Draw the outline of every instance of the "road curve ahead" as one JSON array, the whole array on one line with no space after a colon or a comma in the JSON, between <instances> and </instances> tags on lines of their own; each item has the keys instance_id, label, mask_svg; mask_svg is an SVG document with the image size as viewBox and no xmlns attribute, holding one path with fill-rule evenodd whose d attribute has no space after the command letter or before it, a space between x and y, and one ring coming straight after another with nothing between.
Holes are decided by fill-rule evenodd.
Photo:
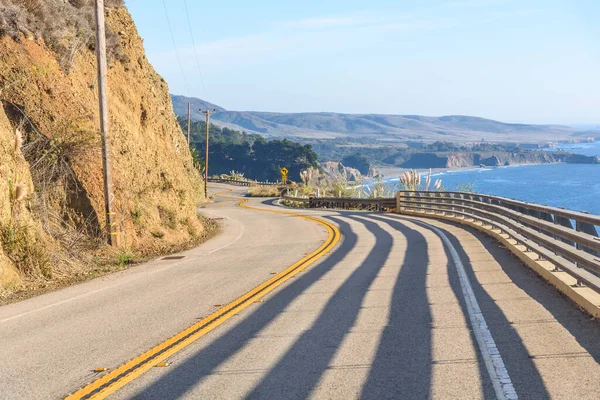
<instances>
[{"instance_id":1,"label":"road curve ahead","mask_svg":"<svg viewBox=\"0 0 600 400\"><path fill-rule=\"evenodd\" d=\"M0 308L0 355L10 362L0 363L0 399L60 398L91 382L115 372L119 366L232 304L228 317L163 359L164 367L151 367L109 395L116 399L255 399L422 399L426 398L459 399L597 399L600 392L600 324L586 316L492 239L480 233L445 222L381 213L284 209L267 200L249 199L247 208L237 207L238 198L220 198L204 211L224 220L224 234L185 254L182 260L156 261L128 271L34 299ZM276 281L283 275L288 276L268 291L249 297L265 281ZM242 194L244 190L214 184L213 193L229 190L230 197ZM304 218L264 210L290 212L324 220L326 224ZM311 258L314 251L329 243L336 247L323 249L326 255ZM328 224L333 224L344 237L338 244ZM230 303L247 295L248 303L241 308ZM107 372L92 372L97 367L107 367ZM296 265L294 274L284 274Z\"/></svg>"}]
</instances>

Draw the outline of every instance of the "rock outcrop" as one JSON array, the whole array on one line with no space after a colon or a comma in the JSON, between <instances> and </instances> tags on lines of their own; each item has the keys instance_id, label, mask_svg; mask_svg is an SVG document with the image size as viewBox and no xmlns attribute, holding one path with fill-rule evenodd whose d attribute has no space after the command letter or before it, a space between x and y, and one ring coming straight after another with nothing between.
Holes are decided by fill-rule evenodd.
<instances>
[{"instance_id":1,"label":"rock outcrop","mask_svg":"<svg viewBox=\"0 0 600 400\"><path fill-rule=\"evenodd\" d=\"M344 166L341 162L330 161L328 162L319 163L327 176L332 179L337 179L341 177L349 181L354 182L362 180L362 174L357 169L349 167Z\"/></svg>"},{"instance_id":2,"label":"rock outcrop","mask_svg":"<svg viewBox=\"0 0 600 400\"><path fill-rule=\"evenodd\" d=\"M524 164L570 163L581 163L594 164L599 162L597 157L572 154L571 153L538 151L530 151L519 153L475 153L463 152L451 153L417 152L406 155L400 158L396 158L396 166L407 168L459 168L484 166L491 167Z\"/></svg>"}]
</instances>

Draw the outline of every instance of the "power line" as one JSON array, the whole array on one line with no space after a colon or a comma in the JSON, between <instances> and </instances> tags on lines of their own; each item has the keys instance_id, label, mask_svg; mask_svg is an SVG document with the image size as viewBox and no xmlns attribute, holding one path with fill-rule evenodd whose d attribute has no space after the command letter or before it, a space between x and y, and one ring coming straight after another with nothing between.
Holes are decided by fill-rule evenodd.
<instances>
[{"instance_id":1,"label":"power line","mask_svg":"<svg viewBox=\"0 0 600 400\"><path fill-rule=\"evenodd\" d=\"M168 14L167 6L166 5L165 0L162 0L163 5L167 22L173 43L178 61L183 78L187 89L188 95L191 95L190 87L187 80L184 70L183 66L176 43L175 39Z\"/></svg>"},{"instance_id":2,"label":"power line","mask_svg":"<svg viewBox=\"0 0 600 400\"><path fill-rule=\"evenodd\" d=\"M190 18L189 13L187 2L187 0L184 0L184 2L186 13L189 28L193 46L194 52L195 57L198 70L200 79L202 86L204 92L205 100L207 100L208 94L205 87L202 73L199 60L196 49L196 45L194 37Z\"/></svg>"}]
</instances>

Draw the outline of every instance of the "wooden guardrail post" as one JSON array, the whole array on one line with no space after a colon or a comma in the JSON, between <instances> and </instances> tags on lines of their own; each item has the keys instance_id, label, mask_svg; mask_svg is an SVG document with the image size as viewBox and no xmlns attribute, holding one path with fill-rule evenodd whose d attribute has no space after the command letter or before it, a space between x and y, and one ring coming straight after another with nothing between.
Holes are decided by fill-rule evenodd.
<instances>
[{"instance_id":1,"label":"wooden guardrail post","mask_svg":"<svg viewBox=\"0 0 600 400\"><path fill-rule=\"evenodd\" d=\"M597 238L599 237L598 232L595 226L591 224L576 220L576 231L585 233L589 235ZM599 252L588 248L580 244L576 244L576 248L586 252L595 256L599 256ZM578 285L581 284L578 280Z\"/></svg>"},{"instance_id":2,"label":"wooden guardrail post","mask_svg":"<svg viewBox=\"0 0 600 400\"><path fill-rule=\"evenodd\" d=\"M581 222L580 221L576 221L575 224L575 228L577 232L580 232L582 228L581 226ZM584 286L583 282L582 282L578 279L577 278L576 286L580 287ZM577 249L581 249L581 247L579 243L575 243L575 248ZM581 268L581 266L577 261L576 265Z\"/></svg>"}]
</instances>

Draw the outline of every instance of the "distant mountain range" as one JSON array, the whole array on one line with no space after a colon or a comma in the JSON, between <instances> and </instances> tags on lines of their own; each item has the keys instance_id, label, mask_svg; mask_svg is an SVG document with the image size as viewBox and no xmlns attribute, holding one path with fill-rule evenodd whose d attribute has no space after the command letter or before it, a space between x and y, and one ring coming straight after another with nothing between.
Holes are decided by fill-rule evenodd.
<instances>
[{"instance_id":1,"label":"distant mountain range","mask_svg":"<svg viewBox=\"0 0 600 400\"><path fill-rule=\"evenodd\" d=\"M412 115L318 113L282 113L243 111L230 111L201 99L172 95L175 114L187 117L188 102L192 104L192 119L197 120L205 118L198 109L214 109L218 111L211 117L214 124L252 133L257 133L269 138L299 137L312 139L346 137L368 137L389 142L408 141L458 141L462 142L475 141L537 143L561 140L577 140L589 137L600 137L600 131L587 131L559 125L510 124L477 117L456 115L452 116L432 117Z\"/></svg>"}]
</instances>

